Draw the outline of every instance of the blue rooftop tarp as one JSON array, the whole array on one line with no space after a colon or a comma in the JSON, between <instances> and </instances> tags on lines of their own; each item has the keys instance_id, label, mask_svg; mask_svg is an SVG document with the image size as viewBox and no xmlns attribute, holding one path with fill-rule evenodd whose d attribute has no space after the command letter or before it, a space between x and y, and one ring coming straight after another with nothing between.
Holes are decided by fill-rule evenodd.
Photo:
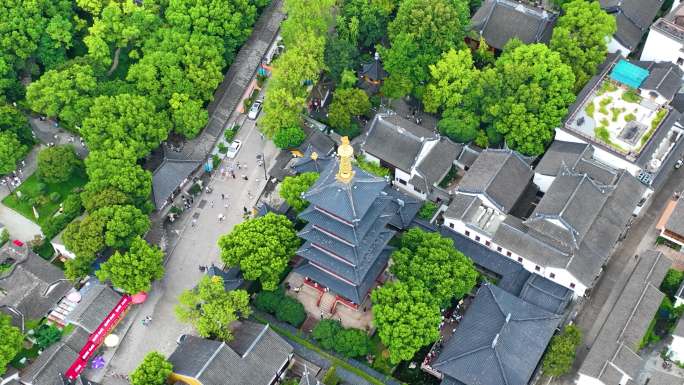
<instances>
[{"instance_id":1,"label":"blue rooftop tarp","mask_svg":"<svg viewBox=\"0 0 684 385\"><path fill-rule=\"evenodd\" d=\"M649 71L631 63L625 60L620 60L613 69L610 75L611 79L633 88L639 88L642 83L649 75Z\"/></svg>"}]
</instances>

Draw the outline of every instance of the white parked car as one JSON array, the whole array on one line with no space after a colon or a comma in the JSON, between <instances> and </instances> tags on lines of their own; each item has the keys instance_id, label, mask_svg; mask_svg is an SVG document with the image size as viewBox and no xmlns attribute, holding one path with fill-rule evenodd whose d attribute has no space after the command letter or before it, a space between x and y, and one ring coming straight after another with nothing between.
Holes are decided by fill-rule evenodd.
<instances>
[{"instance_id":1,"label":"white parked car","mask_svg":"<svg viewBox=\"0 0 684 385\"><path fill-rule=\"evenodd\" d=\"M233 140L227 150L225 157L229 159L231 159L235 158L237 154L240 149L242 144L240 140Z\"/></svg>"},{"instance_id":2,"label":"white parked car","mask_svg":"<svg viewBox=\"0 0 684 385\"><path fill-rule=\"evenodd\" d=\"M258 100L254 102L254 103L251 107L248 113L248 118L254 120L256 119L261 109L263 101L262 100Z\"/></svg>"}]
</instances>

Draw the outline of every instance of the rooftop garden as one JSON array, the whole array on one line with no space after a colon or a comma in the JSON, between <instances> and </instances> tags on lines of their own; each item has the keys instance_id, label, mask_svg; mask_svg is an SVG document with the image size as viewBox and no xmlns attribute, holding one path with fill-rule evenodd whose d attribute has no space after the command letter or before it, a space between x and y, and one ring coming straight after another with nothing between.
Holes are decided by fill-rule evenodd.
<instances>
[{"instance_id":1,"label":"rooftop garden","mask_svg":"<svg viewBox=\"0 0 684 385\"><path fill-rule=\"evenodd\" d=\"M570 124L576 130L587 136L605 144L622 153L640 152L667 114L667 110L649 101L645 101L635 90L610 80L606 78L599 87L587 100L577 116Z\"/></svg>"}]
</instances>

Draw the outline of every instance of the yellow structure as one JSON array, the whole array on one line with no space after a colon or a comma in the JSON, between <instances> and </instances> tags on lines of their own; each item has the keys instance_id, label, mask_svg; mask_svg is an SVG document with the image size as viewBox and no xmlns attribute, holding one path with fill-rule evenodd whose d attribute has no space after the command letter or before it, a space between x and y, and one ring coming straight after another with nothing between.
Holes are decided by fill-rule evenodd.
<instances>
[{"instance_id":1,"label":"yellow structure","mask_svg":"<svg viewBox=\"0 0 684 385\"><path fill-rule=\"evenodd\" d=\"M352 163L354 151L352 146L351 146L348 138L349 137L345 136L341 138L342 142L337 151L340 158L339 165L339 169L336 175L337 180L343 183L350 183L354 176L354 172L352 167Z\"/></svg>"}]
</instances>

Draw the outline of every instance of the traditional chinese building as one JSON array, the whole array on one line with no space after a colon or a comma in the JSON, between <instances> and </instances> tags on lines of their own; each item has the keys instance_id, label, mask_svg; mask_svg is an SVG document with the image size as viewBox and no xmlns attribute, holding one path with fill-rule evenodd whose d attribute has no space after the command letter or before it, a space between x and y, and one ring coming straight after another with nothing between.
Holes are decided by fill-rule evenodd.
<instances>
[{"instance_id":1,"label":"traditional chinese building","mask_svg":"<svg viewBox=\"0 0 684 385\"><path fill-rule=\"evenodd\" d=\"M303 196L311 205L298 216L308 223L298 235L305 241L297 254L305 260L294 271L304 277L305 284L335 295L334 303L325 312L333 313L338 302L356 310L364 302L377 279L386 268L391 249L386 245L396 232L386 226L399 210L394 197L385 191L388 184L386 180L369 174L353 165L353 148L345 136L338 150L338 156L321 174L320 178Z\"/></svg>"}]
</instances>

